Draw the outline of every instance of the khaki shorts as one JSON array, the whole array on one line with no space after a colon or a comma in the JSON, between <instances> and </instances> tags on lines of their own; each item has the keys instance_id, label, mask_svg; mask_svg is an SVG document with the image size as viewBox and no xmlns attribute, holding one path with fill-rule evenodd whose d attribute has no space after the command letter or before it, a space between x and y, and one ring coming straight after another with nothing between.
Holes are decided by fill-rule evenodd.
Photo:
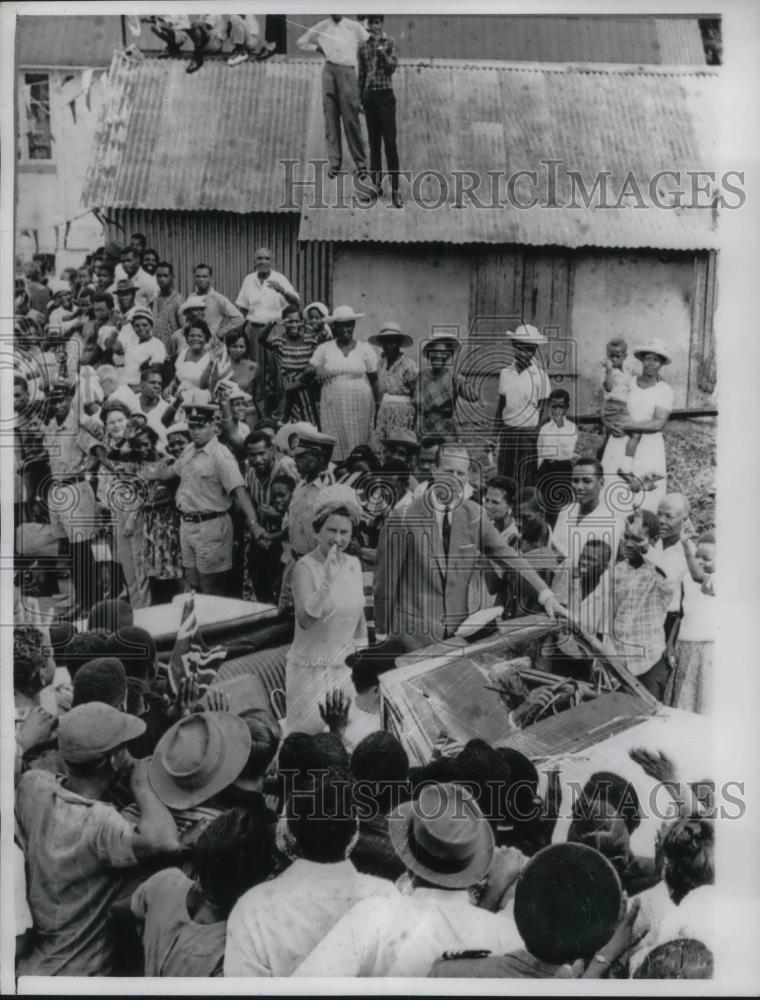
<instances>
[{"instance_id":1,"label":"khaki shorts","mask_svg":"<svg viewBox=\"0 0 760 1000\"><path fill-rule=\"evenodd\" d=\"M180 539L182 562L185 569L196 569L200 574L209 575L228 571L232 566L233 540L232 520L228 514L201 522L180 521Z\"/></svg>"},{"instance_id":2,"label":"khaki shorts","mask_svg":"<svg viewBox=\"0 0 760 1000\"><path fill-rule=\"evenodd\" d=\"M97 534L99 523L94 492L88 482L58 483L52 480L46 497L51 527L58 538L66 537L70 542L87 541Z\"/></svg>"}]
</instances>

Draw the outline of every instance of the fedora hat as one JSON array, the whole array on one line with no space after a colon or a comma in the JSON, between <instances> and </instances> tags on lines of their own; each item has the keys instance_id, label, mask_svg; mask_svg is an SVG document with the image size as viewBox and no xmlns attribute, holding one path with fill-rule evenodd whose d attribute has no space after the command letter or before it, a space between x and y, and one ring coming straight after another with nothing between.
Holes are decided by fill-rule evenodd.
<instances>
[{"instance_id":1,"label":"fedora hat","mask_svg":"<svg viewBox=\"0 0 760 1000\"><path fill-rule=\"evenodd\" d=\"M382 347L385 341L389 339L398 339L401 343L401 347L409 347L413 345L413 341L412 337L404 333L399 324L393 321L389 321L382 324L380 330L368 338L368 341L376 346Z\"/></svg>"},{"instance_id":2,"label":"fedora hat","mask_svg":"<svg viewBox=\"0 0 760 1000\"><path fill-rule=\"evenodd\" d=\"M328 322L337 323L352 322L359 318L361 318L366 314L362 313L356 313L351 306L343 304L334 308L333 313L325 318Z\"/></svg>"},{"instance_id":3,"label":"fedora hat","mask_svg":"<svg viewBox=\"0 0 760 1000\"><path fill-rule=\"evenodd\" d=\"M411 449L418 450L420 446L416 435L412 430L401 427L391 429L381 442L383 444L398 444L403 445Z\"/></svg>"},{"instance_id":4,"label":"fedora hat","mask_svg":"<svg viewBox=\"0 0 760 1000\"><path fill-rule=\"evenodd\" d=\"M610 939L618 923L622 898L621 884L613 866L600 852L586 845L563 843L549 846L536 854L521 873L515 893L514 916L517 928L529 952L535 957L554 964L561 964L592 955Z\"/></svg>"},{"instance_id":5,"label":"fedora hat","mask_svg":"<svg viewBox=\"0 0 760 1000\"><path fill-rule=\"evenodd\" d=\"M416 800L402 804L388 815L389 834L394 850L409 870L432 884L451 889L466 888L480 881L487 874L493 858L494 842L492 831L470 792L462 786L450 783L425 786Z\"/></svg>"},{"instance_id":6,"label":"fedora hat","mask_svg":"<svg viewBox=\"0 0 760 1000\"><path fill-rule=\"evenodd\" d=\"M448 350L455 351L459 348L460 342L458 338L451 334L442 334L434 334L425 344L423 348L423 353L425 356L433 349L437 347L443 347Z\"/></svg>"},{"instance_id":7,"label":"fedora hat","mask_svg":"<svg viewBox=\"0 0 760 1000\"><path fill-rule=\"evenodd\" d=\"M248 760L251 744L251 736L247 725L240 717L229 712L202 712L185 717L170 728L159 741L149 764L149 779L154 792L169 808L182 809L198 805L225 789L237 779Z\"/></svg>"},{"instance_id":8,"label":"fedora hat","mask_svg":"<svg viewBox=\"0 0 760 1000\"><path fill-rule=\"evenodd\" d=\"M542 335L536 326L528 324L522 324L517 327L515 331L507 331L506 336L515 342L536 345L547 344L547 338Z\"/></svg>"},{"instance_id":9,"label":"fedora hat","mask_svg":"<svg viewBox=\"0 0 760 1000\"><path fill-rule=\"evenodd\" d=\"M138 290L138 286L129 279L125 278L117 280L115 290L116 294L131 292L135 292Z\"/></svg>"},{"instance_id":10,"label":"fedora hat","mask_svg":"<svg viewBox=\"0 0 760 1000\"><path fill-rule=\"evenodd\" d=\"M672 354L661 339L657 338L651 338L647 341L634 349L633 354L638 360L643 355L649 353L658 355L666 365L672 362Z\"/></svg>"}]
</instances>

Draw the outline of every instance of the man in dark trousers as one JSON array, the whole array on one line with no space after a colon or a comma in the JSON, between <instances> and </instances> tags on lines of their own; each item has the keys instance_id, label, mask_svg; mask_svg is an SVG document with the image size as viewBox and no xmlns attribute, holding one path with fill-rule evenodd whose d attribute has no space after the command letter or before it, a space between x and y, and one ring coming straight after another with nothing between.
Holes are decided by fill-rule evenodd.
<instances>
[{"instance_id":1,"label":"man in dark trousers","mask_svg":"<svg viewBox=\"0 0 760 1000\"><path fill-rule=\"evenodd\" d=\"M383 32L384 17L380 15L369 15L367 19L369 38L358 49L358 76L361 101L365 112L369 143L370 163L373 184L378 196L382 195L382 144L385 148L386 165L391 179L392 203L394 207L401 208L403 203L398 191L399 177L399 161L396 137L396 101L393 89L392 76L398 65L395 40Z\"/></svg>"},{"instance_id":2,"label":"man in dark trousers","mask_svg":"<svg viewBox=\"0 0 760 1000\"><path fill-rule=\"evenodd\" d=\"M341 120L358 176L364 176L366 172L366 157L359 115L359 93L356 74L357 46L367 40L368 34L362 25L341 15L331 15L306 31L296 42L301 51L317 51L325 56L323 74L323 106L329 162L328 177L336 177L342 166Z\"/></svg>"}]
</instances>

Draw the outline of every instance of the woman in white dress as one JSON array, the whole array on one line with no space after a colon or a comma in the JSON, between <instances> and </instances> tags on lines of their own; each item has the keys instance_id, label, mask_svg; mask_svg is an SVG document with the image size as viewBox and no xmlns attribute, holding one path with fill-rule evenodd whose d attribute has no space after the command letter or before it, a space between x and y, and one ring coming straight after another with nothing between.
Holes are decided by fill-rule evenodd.
<instances>
[{"instance_id":1,"label":"woman in white dress","mask_svg":"<svg viewBox=\"0 0 760 1000\"><path fill-rule=\"evenodd\" d=\"M293 574L295 617L294 639L286 661L287 730L315 734L326 729L319 708L332 690L341 690L348 695L352 693L351 672L344 661L358 646L367 645L367 629L364 614L364 596L361 564L357 558L345 553L362 513L348 488L337 486L326 488L315 510L313 526L317 536L317 546L297 561Z\"/></svg>"},{"instance_id":2,"label":"woman in white dress","mask_svg":"<svg viewBox=\"0 0 760 1000\"><path fill-rule=\"evenodd\" d=\"M208 388L213 361L213 357L209 350L209 346L211 339L211 332L203 319L193 319L189 323L185 334L188 346L179 353L175 365L175 383L170 387L169 396L173 395L179 390L198 388L204 389Z\"/></svg>"},{"instance_id":3,"label":"woman in white dress","mask_svg":"<svg viewBox=\"0 0 760 1000\"><path fill-rule=\"evenodd\" d=\"M315 371L322 385L320 401L320 422L322 431L336 438L337 443L332 457L334 462L341 462L359 445L374 445L374 425L376 408L379 404L381 395L378 385L378 356L370 344L354 339L355 320L364 314L356 314L350 306L338 306L330 318L334 339L318 345L308 366Z\"/></svg>"},{"instance_id":4,"label":"woman in white dress","mask_svg":"<svg viewBox=\"0 0 760 1000\"><path fill-rule=\"evenodd\" d=\"M634 351L634 355L642 364L642 372L632 383L628 400L629 422L606 425L610 433L602 458L602 463L609 490L616 489L618 479L621 489L618 495L624 504L626 495L632 498L630 504L656 513L659 504L667 492L667 476L664 438L662 433L673 407L673 390L659 375L660 369L671 362L671 354L661 340L655 338ZM619 471L624 463L627 433L641 433L641 439L633 459L632 475L640 481L654 483L653 488L645 490L639 503L639 494L633 493L619 476Z\"/></svg>"}]
</instances>

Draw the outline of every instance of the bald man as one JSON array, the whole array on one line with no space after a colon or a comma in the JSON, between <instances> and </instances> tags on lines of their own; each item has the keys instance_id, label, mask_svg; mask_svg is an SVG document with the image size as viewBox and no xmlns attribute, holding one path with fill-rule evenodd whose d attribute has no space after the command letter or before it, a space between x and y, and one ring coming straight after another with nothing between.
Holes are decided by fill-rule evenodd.
<instances>
[{"instance_id":1,"label":"bald man","mask_svg":"<svg viewBox=\"0 0 760 1000\"><path fill-rule=\"evenodd\" d=\"M242 310L246 320L245 328L250 359L259 362L256 390L257 399L265 399L267 382L271 382L273 373L263 348L259 344L260 336L282 318L284 309L289 306L301 307L301 299L287 278L282 274L272 269L272 251L263 246L256 251L254 261L254 271L245 277L235 304Z\"/></svg>"},{"instance_id":2,"label":"bald man","mask_svg":"<svg viewBox=\"0 0 760 1000\"><path fill-rule=\"evenodd\" d=\"M682 580L688 571L688 567L682 541L683 537L691 531L689 519L690 507L687 499L682 493L672 493L666 495L660 502L657 510L660 532L660 536L652 551L652 561L665 573L668 583L673 587L673 595L667 610L665 624L666 637L669 643L681 615Z\"/></svg>"}]
</instances>

